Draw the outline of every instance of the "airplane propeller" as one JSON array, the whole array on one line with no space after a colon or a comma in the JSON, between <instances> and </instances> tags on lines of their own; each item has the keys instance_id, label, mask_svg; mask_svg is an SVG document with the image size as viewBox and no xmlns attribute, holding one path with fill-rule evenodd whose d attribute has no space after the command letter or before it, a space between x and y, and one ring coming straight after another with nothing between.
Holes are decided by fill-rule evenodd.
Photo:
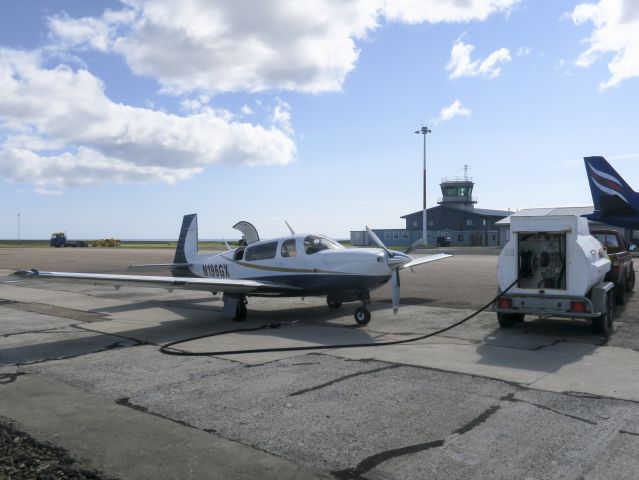
<instances>
[{"instance_id":1,"label":"airplane propeller","mask_svg":"<svg viewBox=\"0 0 639 480\"><path fill-rule=\"evenodd\" d=\"M374 232L366 225L366 230L368 233L370 238L382 249L386 252L388 265L391 269L392 305L394 314L396 314L399 309L400 303L400 281L399 270L402 266L410 261L411 257L402 254L398 252L394 252L388 249Z\"/></svg>"},{"instance_id":2,"label":"airplane propeller","mask_svg":"<svg viewBox=\"0 0 639 480\"><path fill-rule=\"evenodd\" d=\"M420 238L416 240L403 252L408 255L414 251L417 247L423 244L423 239Z\"/></svg>"},{"instance_id":3,"label":"airplane propeller","mask_svg":"<svg viewBox=\"0 0 639 480\"><path fill-rule=\"evenodd\" d=\"M391 280L392 284L392 301L393 313L396 314L399 309L400 297L400 283L399 268L395 268L392 272Z\"/></svg>"},{"instance_id":4,"label":"airplane propeller","mask_svg":"<svg viewBox=\"0 0 639 480\"><path fill-rule=\"evenodd\" d=\"M375 243L386 252L389 258L395 257L394 256L394 252L390 251L383 243L375 233L367 226L366 227L366 231L367 231L370 238L372 238Z\"/></svg>"}]
</instances>

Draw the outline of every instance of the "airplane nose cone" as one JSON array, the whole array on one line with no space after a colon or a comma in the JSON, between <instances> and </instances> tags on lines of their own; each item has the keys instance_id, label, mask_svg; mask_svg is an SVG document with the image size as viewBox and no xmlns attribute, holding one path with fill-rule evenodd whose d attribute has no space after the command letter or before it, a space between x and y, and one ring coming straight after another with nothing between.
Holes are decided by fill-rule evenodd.
<instances>
[{"instance_id":1,"label":"airplane nose cone","mask_svg":"<svg viewBox=\"0 0 639 480\"><path fill-rule=\"evenodd\" d=\"M403 253L393 251L393 256L388 258L388 264L390 268L395 268L400 267L405 264L411 261L412 259L411 257Z\"/></svg>"}]
</instances>

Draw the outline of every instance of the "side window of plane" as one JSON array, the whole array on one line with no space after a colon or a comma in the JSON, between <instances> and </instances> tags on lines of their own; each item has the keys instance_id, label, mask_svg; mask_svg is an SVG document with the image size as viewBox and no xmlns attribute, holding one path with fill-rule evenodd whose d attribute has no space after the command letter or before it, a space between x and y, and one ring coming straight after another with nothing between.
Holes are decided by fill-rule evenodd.
<instances>
[{"instance_id":1,"label":"side window of plane","mask_svg":"<svg viewBox=\"0 0 639 480\"><path fill-rule=\"evenodd\" d=\"M245 251L244 259L248 261L265 260L275 258L277 250L278 242L270 242L266 243L248 247Z\"/></svg>"},{"instance_id":2,"label":"side window of plane","mask_svg":"<svg viewBox=\"0 0 639 480\"><path fill-rule=\"evenodd\" d=\"M295 257L297 254L296 248L295 239L290 239L283 241L281 249L281 257Z\"/></svg>"}]
</instances>

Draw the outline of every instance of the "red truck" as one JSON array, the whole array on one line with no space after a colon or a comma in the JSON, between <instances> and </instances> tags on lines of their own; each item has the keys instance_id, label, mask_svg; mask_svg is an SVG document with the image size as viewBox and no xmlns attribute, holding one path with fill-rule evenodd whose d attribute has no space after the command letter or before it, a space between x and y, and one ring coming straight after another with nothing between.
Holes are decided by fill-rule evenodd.
<instances>
[{"instance_id":1,"label":"red truck","mask_svg":"<svg viewBox=\"0 0 639 480\"><path fill-rule=\"evenodd\" d=\"M618 305L623 304L625 292L630 292L634 289L635 281L635 274L632 256L626 243L623 237L618 231L611 229L594 229L589 232L605 247L611 263L611 269L605 277L605 281L612 281L615 285L615 300Z\"/></svg>"}]
</instances>

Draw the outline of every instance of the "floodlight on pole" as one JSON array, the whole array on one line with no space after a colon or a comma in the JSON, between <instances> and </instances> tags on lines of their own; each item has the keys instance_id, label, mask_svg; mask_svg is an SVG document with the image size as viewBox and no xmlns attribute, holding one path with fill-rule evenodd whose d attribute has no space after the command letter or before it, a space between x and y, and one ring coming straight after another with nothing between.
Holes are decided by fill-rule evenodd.
<instances>
[{"instance_id":1,"label":"floodlight on pole","mask_svg":"<svg viewBox=\"0 0 639 480\"><path fill-rule=\"evenodd\" d=\"M427 244L427 204L426 169L426 136L432 131L426 126L422 125L420 130L415 131L415 134L423 134L423 221L422 242L425 247Z\"/></svg>"}]
</instances>

